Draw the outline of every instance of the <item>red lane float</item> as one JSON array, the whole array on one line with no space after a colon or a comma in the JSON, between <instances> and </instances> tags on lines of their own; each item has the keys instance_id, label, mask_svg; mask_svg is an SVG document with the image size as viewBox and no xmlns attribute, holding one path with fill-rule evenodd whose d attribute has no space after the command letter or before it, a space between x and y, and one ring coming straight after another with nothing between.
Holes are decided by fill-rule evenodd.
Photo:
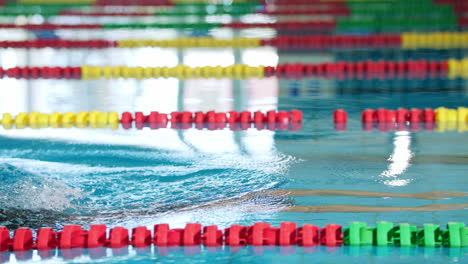
<instances>
[{"instance_id":1,"label":"red lane float","mask_svg":"<svg viewBox=\"0 0 468 264\"><path fill-rule=\"evenodd\" d=\"M254 112L244 111L241 112L231 111L227 113L218 113L214 111L205 112L172 112L170 115L153 111L149 115L145 115L141 112L137 112L133 115L129 112L122 113L120 121L125 129L131 129L133 122L138 130L148 126L152 129L165 128L170 121L172 129L186 129L194 127L198 129L208 128L209 130L224 129L229 125L230 130L245 130L253 126L258 129L283 130L299 130L302 126L303 114L300 110L282 111L277 112L272 110L265 113L258 111Z\"/></svg>"},{"instance_id":2,"label":"red lane float","mask_svg":"<svg viewBox=\"0 0 468 264\"><path fill-rule=\"evenodd\" d=\"M27 251L33 248L33 234L31 230L27 228L20 228L16 230L15 230L11 245L10 244L12 252L13 251Z\"/></svg>"},{"instance_id":3,"label":"red lane float","mask_svg":"<svg viewBox=\"0 0 468 264\"><path fill-rule=\"evenodd\" d=\"M56 248L58 246L56 234L52 228L51 228L45 227L47 228L41 228L37 231L36 242L36 249L41 250L48 250Z\"/></svg>"},{"instance_id":4,"label":"red lane float","mask_svg":"<svg viewBox=\"0 0 468 264\"><path fill-rule=\"evenodd\" d=\"M335 129L335 130L340 131L345 131L347 127L346 125L347 121L347 112L342 109L336 109L333 114L333 118Z\"/></svg>"},{"instance_id":5,"label":"red lane float","mask_svg":"<svg viewBox=\"0 0 468 264\"><path fill-rule=\"evenodd\" d=\"M342 109L338 109L334 111L333 119L335 123L346 123L347 121L347 112Z\"/></svg>"},{"instance_id":6,"label":"red lane float","mask_svg":"<svg viewBox=\"0 0 468 264\"><path fill-rule=\"evenodd\" d=\"M0 227L0 251L25 251L33 249L42 250L49 250L57 248L62 250L80 248L95 248L99 247L120 248L131 246L138 248L154 245L158 247L187 246L199 246L216 247L225 245L230 246L290 246L297 245L307 247L322 245L329 247L343 246L342 226L334 224L329 224L323 228L308 224L298 227L296 223L288 222L282 222L280 227L273 227L267 223L256 223L251 226L232 225L224 230L219 230L216 225L202 227L199 223L188 223L185 228L171 229L168 224L158 224L154 226L153 233L145 227L138 227L131 230L121 227L113 227L106 236L106 225L91 225L89 230L84 230L80 225L65 225L62 231L55 232L50 228L42 228L37 231L37 235L34 240L32 230L28 228L18 228L11 239L7 228Z\"/></svg>"}]
</instances>

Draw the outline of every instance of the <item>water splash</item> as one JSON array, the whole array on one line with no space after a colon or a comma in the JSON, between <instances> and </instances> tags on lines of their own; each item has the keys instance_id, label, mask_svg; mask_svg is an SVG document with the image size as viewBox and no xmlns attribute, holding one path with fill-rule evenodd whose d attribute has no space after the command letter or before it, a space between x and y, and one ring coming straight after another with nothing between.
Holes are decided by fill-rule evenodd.
<instances>
[{"instance_id":1,"label":"water splash","mask_svg":"<svg viewBox=\"0 0 468 264\"><path fill-rule=\"evenodd\" d=\"M80 189L70 187L62 182L44 177L39 174L35 174L16 167L8 163L0 163L0 182L3 182L0 186L0 208L9 208L25 210L48 210L61 211L67 209L73 208L73 201L83 197Z\"/></svg>"},{"instance_id":2,"label":"water splash","mask_svg":"<svg viewBox=\"0 0 468 264\"><path fill-rule=\"evenodd\" d=\"M28 185L30 189L41 187L41 192L29 191L25 193L19 192L15 194L18 202L8 205L15 208L45 208L53 210L70 212L69 222L90 224L96 220L112 225L123 222L136 222L144 218L155 219L163 215L180 212L182 208L196 208L200 205L214 203L277 186L286 181L284 176L294 159L281 154L252 156L238 153L207 154L127 148L123 149L112 147L89 145L65 145L29 150L23 148L8 152L0 150L0 156L24 176L18 177L23 179L16 182L7 182L6 186L20 186ZM236 215L249 210L245 204L236 204L236 209L231 208L231 216L237 211ZM212 215L221 215L210 210ZM120 165L123 158L125 166ZM187 214L186 210L178 215ZM13 197L10 193L4 197ZM220 209L216 212L225 211Z\"/></svg>"}]
</instances>

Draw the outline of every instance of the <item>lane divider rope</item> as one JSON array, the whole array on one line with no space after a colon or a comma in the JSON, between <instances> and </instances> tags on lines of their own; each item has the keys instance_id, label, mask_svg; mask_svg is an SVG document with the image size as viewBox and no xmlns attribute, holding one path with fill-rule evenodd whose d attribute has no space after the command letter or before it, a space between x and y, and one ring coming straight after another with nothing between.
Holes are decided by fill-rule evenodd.
<instances>
[{"instance_id":1,"label":"lane divider rope","mask_svg":"<svg viewBox=\"0 0 468 264\"><path fill-rule=\"evenodd\" d=\"M0 41L0 48L43 48L47 47L58 48L108 48L112 47L125 48L155 47L170 48L214 47L252 48L264 46L269 46L281 48L327 49L336 48L398 48L411 50L414 49L445 49L468 48L468 32L439 32L435 33L417 33L387 34L355 35L343 35L335 36L321 35L299 36L282 36L269 39L247 38L218 39L206 37L192 37L163 40L141 39L126 39L114 41L102 40L76 40L54 39L42 39L19 41Z\"/></svg>"},{"instance_id":2,"label":"lane divider rope","mask_svg":"<svg viewBox=\"0 0 468 264\"><path fill-rule=\"evenodd\" d=\"M193 246L202 245L207 247L232 246L291 246L295 245L305 247L321 246L334 247L346 245L352 246L411 247L417 246L433 248L442 246L453 248L468 247L468 229L463 223L449 222L446 229L442 230L439 225L431 224L425 224L421 227L405 223L395 225L389 222L377 222L376 227L369 227L363 222L353 222L346 228L336 224L328 224L323 228L309 224L305 224L300 227L294 222L282 222L279 227L273 227L269 224L260 222L249 226L233 225L223 230L218 229L216 225L202 227L202 224L190 223L184 228L171 229L168 224L156 224L152 232L146 227L133 228L130 233L128 229L121 227L112 228L107 236L107 227L103 225L91 225L88 231L77 225L65 225L61 231L56 232L51 228L45 227L37 230L35 240L32 229L26 228L15 229L12 239L8 229L0 226L0 251L27 251L33 249L41 250L103 247L114 248L128 247L130 245L136 248L148 247L152 245L159 247L182 246Z\"/></svg>"},{"instance_id":3,"label":"lane divider rope","mask_svg":"<svg viewBox=\"0 0 468 264\"><path fill-rule=\"evenodd\" d=\"M463 132L468 130L468 108L464 107L459 107L455 109L440 107L435 109L427 108L423 109L413 108L409 110L405 108L399 108L395 110L380 108L376 110L372 109L367 109L362 112L361 116L361 120L363 124L363 130L367 131L371 131L377 126L379 131L384 132L395 130L407 130L418 131L423 124L425 130L436 130L440 132L456 130ZM348 116L346 111L342 109L338 109L333 112L333 119L336 131L342 131L346 130L346 125Z\"/></svg>"},{"instance_id":4,"label":"lane divider rope","mask_svg":"<svg viewBox=\"0 0 468 264\"><path fill-rule=\"evenodd\" d=\"M440 107L435 109L427 108L423 109L413 108L409 110L405 108L399 108L395 110L380 108L376 110L372 109L367 109L362 112L361 117L362 123L372 123L376 122L381 123L394 122L398 123L417 122L415 123L423 122L427 122L431 123L436 122L468 122L468 107L459 107L456 109L451 109L443 107ZM347 112L342 109L336 109L333 114L333 119L335 123L347 123Z\"/></svg>"},{"instance_id":5,"label":"lane divider rope","mask_svg":"<svg viewBox=\"0 0 468 264\"><path fill-rule=\"evenodd\" d=\"M105 128L109 127L115 129L121 124L124 129L131 129L134 124L137 129L142 129L146 127L153 129L166 128L170 122L171 128L178 129L185 129L192 128L213 130L222 129L229 127L232 130L244 130L253 127L259 130L266 129L273 130L277 129L282 130L298 130L302 128L303 115L301 111L297 110L285 111L276 111L272 110L266 112L258 111L254 112L246 111L239 112L235 111L231 111L226 113L213 111L203 112L173 112L170 114L161 113L154 111L147 115L141 112L137 112L133 114L129 112L124 112L120 115L115 112L104 112L96 111L75 113L71 112L62 113L58 112L54 112L51 114L36 112L27 113L23 112L14 116L9 113L3 113L0 123L5 129L10 129L14 127L18 129L29 127L36 129L49 127L58 128L69 128L73 127L82 128Z\"/></svg>"},{"instance_id":6,"label":"lane divider rope","mask_svg":"<svg viewBox=\"0 0 468 264\"><path fill-rule=\"evenodd\" d=\"M275 67L269 66L251 66L239 64L228 66L219 66L191 67L184 65L178 65L174 67L137 67L115 66L49 67L16 67L8 69L0 68L0 78L6 77L20 79L81 79L85 80L112 79L124 78L129 79L174 78L182 79L201 78L227 78L244 79L270 77L274 76L288 78L318 77L344 79L356 79L373 78L377 79L392 78L403 78L407 77L425 79L429 77L468 78L468 58L460 60L452 59L445 61L410 60L406 61L369 61L347 62L343 61L315 64L290 63L280 64Z\"/></svg>"}]
</instances>

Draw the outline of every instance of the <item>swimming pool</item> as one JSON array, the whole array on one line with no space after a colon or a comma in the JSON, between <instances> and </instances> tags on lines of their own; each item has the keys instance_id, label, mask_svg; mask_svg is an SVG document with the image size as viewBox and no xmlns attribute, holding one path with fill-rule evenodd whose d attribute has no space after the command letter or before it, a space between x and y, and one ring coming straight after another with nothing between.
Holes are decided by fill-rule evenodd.
<instances>
[{"instance_id":1,"label":"swimming pool","mask_svg":"<svg viewBox=\"0 0 468 264\"><path fill-rule=\"evenodd\" d=\"M257 222L266 222L276 226L285 221L322 226L331 223L347 226L352 221L406 223L420 226L426 223L444 225L449 222L463 222L467 217L465 196L440 199L429 193L420 199L400 198L382 194L375 197L361 197L357 194L296 196L269 195L264 192L278 190L323 190L368 191L389 193L465 192L468 167L467 132L436 127L431 131L424 127L395 131L363 130L360 113L367 108L454 108L468 105L467 79L403 79L345 80L321 78L290 79L271 77L247 80L223 79L90 80L30 80L0 79L0 87L7 87L0 99L0 111L14 114L34 111L49 112L110 111L123 112L222 111L260 111L300 109L304 115L302 129L295 131L246 130L150 129L94 129L88 128L0 129L0 225L13 230L24 225L35 229L47 226L59 230L68 224L77 224L87 228L95 223L130 228L167 223L173 228L183 228L188 222L225 228L234 224L251 225ZM227 247L173 247L72 249L46 252L0 252L0 262L92 263L97 262L126 263L308 263L462 263L466 262L467 248L328 247ZM183 63L191 67L242 63L254 66L293 62L315 62L418 58L437 60L466 57L466 50L382 51L364 49L342 50L289 50L262 47L241 49L208 49L196 48L183 50L154 48L87 50L61 50L48 48L35 50L11 49L0 52L1 67L34 66L128 65L133 66L170 67ZM328 205L352 205L382 207L413 207L457 203L456 210L447 211L355 212L327 212ZM112 39L149 34L170 38L185 35L207 33L160 29L81 32L79 37ZM216 36L271 36L274 31L215 29L209 33ZM333 111L340 107L349 113L345 132L335 129L332 119ZM292 206L323 206L322 212L287 212ZM8 39L27 39L32 37L29 32L8 31ZM68 31L57 31L61 38L72 37Z\"/></svg>"},{"instance_id":2,"label":"swimming pool","mask_svg":"<svg viewBox=\"0 0 468 264\"><path fill-rule=\"evenodd\" d=\"M426 92L423 87L412 87L400 91L380 92L344 88L339 93L331 80L324 82L313 80L289 81L266 80L238 81L214 80L211 87L193 87L192 94L217 94L224 86L227 91L238 85L232 94L227 93L221 102L239 103L231 109L289 109L293 107L304 111L303 129L299 131L259 131L254 129L234 132L229 130L212 131L188 130L103 130L81 129L1 130L2 180L6 182L2 187L2 205L13 209L3 212L2 224L12 228L27 226L34 228L45 226L60 228L63 224L74 223L86 226L97 223L130 228L143 225L151 226L157 223L170 223L172 227L182 227L189 222L218 225L221 229L235 223L247 225L261 221L278 226L283 220L323 226L328 223L347 224L353 221L374 222L378 221L403 222L419 225L426 223L444 224L451 221L464 222L466 211L359 213L317 213L279 212L289 204L308 205L356 204L374 206L416 206L445 203L466 204L465 196L443 200L426 200L384 197L359 197L337 196L297 197L293 199L268 198L247 200L204 207L199 205L214 203L257 191L269 189L368 190L384 192L411 193L437 191L463 191L466 162L466 134L455 131L421 131L366 132L361 130L360 111L366 108L429 107L467 105L465 88ZM237 254L228 249L192 249L169 249L167 256L157 250L139 253L132 249L127 253L107 251L105 261L117 262L158 261L162 262L183 261L201 262L207 258L221 262L285 262L330 261L330 249L268 248L242 248ZM333 261L374 262L395 262L396 255L401 263L443 263L462 261L463 251L442 254L439 249L412 249L405 255L395 248L383 249L332 249ZM116 88L125 83L118 81L107 90L118 98L135 98L121 103L116 100L98 102L86 109L118 109L132 105L129 110L144 108L145 93L151 93L150 98L157 98L168 91L136 83L129 87ZM92 89L103 84L88 82L85 88L91 93L77 97L69 94L78 89L64 83L59 95L44 94L43 101L33 99L26 93L14 98L31 100L32 106L47 109L47 101L92 102L100 91ZM333 127L331 112L338 107L346 109L350 115L347 130L339 133ZM173 89L186 94L188 83L174 85ZM71 103L61 107L64 112L84 107ZM180 99L180 94L174 93L174 101L192 102L198 97ZM90 253L72 260L91 262ZM214 99L212 104L205 103L205 109L220 109ZM42 81L31 81L19 84L37 86ZM259 92L255 87L267 87ZM300 94L290 93L297 88Z\"/></svg>"}]
</instances>

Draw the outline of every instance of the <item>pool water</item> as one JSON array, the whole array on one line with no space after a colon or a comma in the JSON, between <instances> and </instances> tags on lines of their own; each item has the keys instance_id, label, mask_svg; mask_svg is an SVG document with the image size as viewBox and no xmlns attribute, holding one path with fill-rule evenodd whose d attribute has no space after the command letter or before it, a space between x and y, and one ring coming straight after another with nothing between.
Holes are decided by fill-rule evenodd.
<instances>
[{"instance_id":1,"label":"pool water","mask_svg":"<svg viewBox=\"0 0 468 264\"><path fill-rule=\"evenodd\" d=\"M466 192L468 164L468 132L425 130L423 125L416 131L363 131L359 114L366 108L435 108L441 106L452 108L468 105L468 82L464 80L354 80L350 81L319 79L286 80L274 78L241 80L123 80L99 81L25 80L1 79L0 86L5 88L0 99L0 111L14 113L35 111L47 112L110 111L156 111L168 113L174 111L286 110L297 109L304 111L303 128L298 131L275 131L250 129L245 131L217 130L125 129L44 129L0 130L0 225L13 229L23 226L34 228L49 226L59 229L66 224L122 226L129 228L165 223L177 228L193 222L224 228L232 224L250 225L256 222L268 222L277 227L282 221L316 224L321 227L330 222L347 226L351 221L363 221L373 226L376 221L405 222L417 225L428 223L444 225L450 221L466 221L467 197L454 197L438 200L378 197L336 196L280 197L265 195L248 199L235 199L245 195L267 190L285 189L368 191L402 193L445 191ZM410 249L366 247L316 248L285 247L195 248L104 249L51 252L51 257L39 256L37 252L0 253L0 261L71 263L111 262L115 263L274 263L466 263L467 252L463 249L418 248ZM271 48L247 49L190 49L186 50L141 48L133 50L7 50L0 53L2 67L49 65L55 66L94 65L171 66L182 63L192 66L244 63L251 65L274 65L279 62L320 62L356 58L356 52L361 60L385 58L385 54L362 51L281 51ZM294 205L357 205L387 207L420 206L431 204L460 204L459 210L434 212L283 212ZM346 109L349 117L346 131L337 131L332 121L332 111L338 108ZM101 33L104 38L125 38L126 30L112 33ZM427 51L423 57L436 59L445 57L445 52ZM175 35L183 33L173 30L160 30L161 34ZM247 30L238 34L261 35L265 32ZM17 38L32 37L21 31L17 31ZM91 32L85 38L95 37L98 33Z\"/></svg>"}]
</instances>

